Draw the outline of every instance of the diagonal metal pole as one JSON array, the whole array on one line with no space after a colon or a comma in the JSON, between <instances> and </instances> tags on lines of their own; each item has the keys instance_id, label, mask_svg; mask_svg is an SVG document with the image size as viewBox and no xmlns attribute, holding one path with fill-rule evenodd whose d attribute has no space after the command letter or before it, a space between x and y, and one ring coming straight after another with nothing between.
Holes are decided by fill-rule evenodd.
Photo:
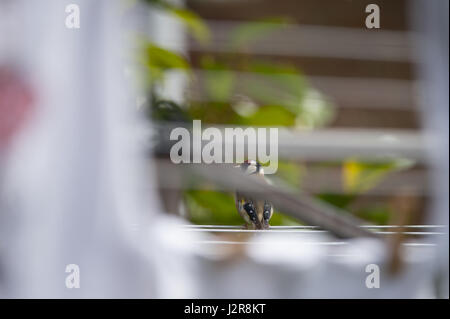
<instances>
[{"instance_id":1,"label":"diagonal metal pole","mask_svg":"<svg viewBox=\"0 0 450 319\"><path fill-rule=\"evenodd\" d=\"M158 163L159 169L164 171L165 177L170 179L170 174L182 174L184 180L191 180L199 177L219 185L231 191L238 189L256 198L263 198L272 202L275 207L284 213L292 217L308 224L318 226L329 231L335 235L342 238L361 237L380 237L369 230L360 227L361 221L347 212L320 201L306 194L299 194L291 192L281 188L275 187L264 182L246 175L239 170L229 165L223 164L175 164L161 161ZM177 187L183 187L181 184Z\"/></svg>"}]
</instances>

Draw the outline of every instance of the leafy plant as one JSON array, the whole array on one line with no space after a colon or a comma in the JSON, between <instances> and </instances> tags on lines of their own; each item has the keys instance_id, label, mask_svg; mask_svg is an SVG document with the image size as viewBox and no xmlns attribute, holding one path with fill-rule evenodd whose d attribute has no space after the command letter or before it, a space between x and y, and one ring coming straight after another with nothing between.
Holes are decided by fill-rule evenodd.
<instances>
[{"instance_id":1,"label":"leafy plant","mask_svg":"<svg viewBox=\"0 0 450 319\"><path fill-rule=\"evenodd\" d=\"M404 159L398 159L382 163L374 162L368 162L358 161L354 159L349 159L343 165L342 176L344 189L349 193L353 193L357 194L366 192L376 186L384 177L393 172L410 168L414 163L411 161Z\"/></svg>"},{"instance_id":2,"label":"leafy plant","mask_svg":"<svg viewBox=\"0 0 450 319\"><path fill-rule=\"evenodd\" d=\"M310 86L306 78L296 66L261 58L255 59L248 53L253 45L266 40L268 35L281 31L288 26L289 19L282 17L274 17L255 21L242 23L233 29L226 47L238 54L203 54L198 60L198 70L194 70L188 57L158 45L147 39L141 42L142 49L139 59L144 68L149 95L148 112L152 119L158 121L189 121L193 119L199 119L206 123L229 124L247 126L279 126L309 128L319 128L327 125L334 118L334 106L321 93ZM342 164L342 183L345 194L324 193L317 195L320 199L347 210L357 197L373 188L391 173L409 167L411 163L401 160L376 163L355 159L349 159ZM208 190L189 190L184 193L184 199L190 214L191 221L196 223L241 225L242 221L236 211L232 194ZM204 21L195 13L187 9L175 6L163 0L144 0L155 8L164 11L184 24L192 37L202 45L207 45L212 38L210 30ZM158 88L164 87L166 74L173 71L182 72L188 76L190 88L203 94L207 100L189 98L181 105L172 100L160 98ZM297 163L279 161L278 178L288 185L297 189L301 187L301 179L306 168ZM358 216L380 223L386 222L389 211L386 207L378 206L361 209L355 212ZM271 225L290 224L298 223L278 212L272 217Z\"/></svg>"},{"instance_id":3,"label":"leafy plant","mask_svg":"<svg viewBox=\"0 0 450 319\"><path fill-rule=\"evenodd\" d=\"M151 42L147 42L144 46L143 50L143 55L141 58L141 60L146 67L148 72L149 80L151 86L158 82L162 82L164 79L164 75L167 71L172 70L181 70L186 72L190 70L190 65L186 59L181 55L171 51L163 48Z\"/></svg>"},{"instance_id":4,"label":"leafy plant","mask_svg":"<svg viewBox=\"0 0 450 319\"><path fill-rule=\"evenodd\" d=\"M236 49L244 48L256 41L263 39L273 32L280 30L285 27L290 20L286 17L271 17L267 18L254 21L241 23L240 25L235 28L231 34L230 45L231 48Z\"/></svg>"},{"instance_id":5,"label":"leafy plant","mask_svg":"<svg viewBox=\"0 0 450 319\"><path fill-rule=\"evenodd\" d=\"M193 11L176 6L166 1L162 0L142 0L152 5L156 8L170 14L175 17L184 24L194 38L201 43L206 44L210 39L210 30L199 16Z\"/></svg>"}]
</instances>

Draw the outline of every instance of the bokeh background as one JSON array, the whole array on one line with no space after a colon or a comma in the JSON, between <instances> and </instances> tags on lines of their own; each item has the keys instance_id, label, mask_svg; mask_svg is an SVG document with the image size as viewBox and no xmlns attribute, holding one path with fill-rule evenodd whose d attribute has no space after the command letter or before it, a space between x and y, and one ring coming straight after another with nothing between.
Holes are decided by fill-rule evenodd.
<instances>
[{"instance_id":1,"label":"bokeh background","mask_svg":"<svg viewBox=\"0 0 450 319\"><path fill-rule=\"evenodd\" d=\"M448 177L448 1L402 0L376 2L380 9L380 29L366 29L366 5L376 1L356 0L239 0L95 0L0 0L0 298L448 298ZM267 177L271 184L262 186L225 165L175 164L170 160L170 130L175 127L191 128L193 119L202 120L202 127L279 127L279 171ZM276 210L268 231L246 230L235 208L234 192L244 186L273 201ZM68 4L80 6L80 28L67 28ZM380 266L381 287L374 289L367 285L368 265ZM68 265L79 266L80 288L67 286Z\"/></svg>"},{"instance_id":2,"label":"bokeh background","mask_svg":"<svg viewBox=\"0 0 450 319\"><path fill-rule=\"evenodd\" d=\"M331 154L303 156L300 149L296 158L281 158L275 179L294 190L306 192L337 207L342 208L370 223L383 225L393 223L400 210L406 210L412 224L422 224L426 217L426 209L429 198L428 170L417 151L422 146L421 133L424 125L419 110L417 75L414 65L415 50L410 37L411 26L408 19L408 1L382 1L378 3L381 10L381 29L369 29L365 27L366 7L371 1L226 1L199 1L187 1L183 7L161 1L146 1L165 19L161 29L154 29L156 34L144 43L142 62L146 67L144 86L149 90L151 97L147 106L151 119L161 123L200 120L209 125L227 125L284 127L296 133L312 132L311 140L314 144L315 131L348 134L329 142L337 148L347 146L347 136L368 136L362 143L368 148L376 148L379 141L407 144L413 149L410 156L380 151L377 155L358 156L357 152L336 158ZM166 195L166 209L179 213L180 206L184 206L186 217L193 223L237 225L243 222L236 213L232 194L203 189L190 189L179 195ZM272 221L272 225L294 225L302 222L290 218L277 211ZM182 37L178 34L181 27L186 36ZM173 210L174 201L179 201Z\"/></svg>"}]
</instances>

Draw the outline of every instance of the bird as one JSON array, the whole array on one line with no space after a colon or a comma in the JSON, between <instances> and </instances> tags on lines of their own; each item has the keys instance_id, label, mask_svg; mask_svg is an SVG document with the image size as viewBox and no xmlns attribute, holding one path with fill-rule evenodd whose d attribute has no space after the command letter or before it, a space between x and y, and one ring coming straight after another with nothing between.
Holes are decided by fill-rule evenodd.
<instances>
[{"instance_id":1,"label":"bird","mask_svg":"<svg viewBox=\"0 0 450 319\"><path fill-rule=\"evenodd\" d=\"M245 228L250 229L265 230L270 228L269 222L273 214L273 207L271 203L266 200L253 198L245 194L246 193L238 190L236 192L236 209L245 222ZM234 166L241 169L244 174L254 176L263 180L267 183L269 183L264 175L264 171L260 163L254 160L247 160L240 165Z\"/></svg>"}]
</instances>

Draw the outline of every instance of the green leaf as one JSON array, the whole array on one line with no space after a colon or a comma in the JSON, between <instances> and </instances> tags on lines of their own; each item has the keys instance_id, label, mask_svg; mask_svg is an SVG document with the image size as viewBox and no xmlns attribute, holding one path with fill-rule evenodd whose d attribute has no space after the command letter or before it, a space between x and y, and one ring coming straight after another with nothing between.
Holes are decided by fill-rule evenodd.
<instances>
[{"instance_id":1,"label":"green leaf","mask_svg":"<svg viewBox=\"0 0 450 319\"><path fill-rule=\"evenodd\" d=\"M241 24L234 29L231 35L230 43L232 48L236 49L244 47L253 42L264 37L273 32L279 30L287 24L288 19L284 17L273 17Z\"/></svg>"},{"instance_id":2,"label":"green leaf","mask_svg":"<svg viewBox=\"0 0 450 319\"><path fill-rule=\"evenodd\" d=\"M182 23L184 23L195 39L203 44L209 43L211 35L208 27L198 15L191 11L186 9L170 7L168 11L176 17L179 18Z\"/></svg>"},{"instance_id":3,"label":"green leaf","mask_svg":"<svg viewBox=\"0 0 450 319\"><path fill-rule=\"evenodd\" d=\"M146 49L147 57L147 61L148 65L164 70L173 69L180 69L187 70L190 68L189 64L185 58L179 54L176 53L163 48L152 43L149 43Z\"/></svg>"},{"instance_id":4,"label":"green leaf","mask_svg":"<svg viewBox=\"0 0 450 319\"><path fill-rule=\"evenodd\" d=\"M240 121L242 125L259 126L290 126L294 125L295 121L295 115L288 110L280 106L274 105L264 105L266 106L259 107L257 111L248 117L242 117Z\"/></svg>"},{"instance_id":5,"label":"green leaf","mask_svg":"<svg viewBox=\"0 0 450 319\"><path fill-rule=\"evenodd\" d=\"M171 14L184 24L196 40L203 44L208 42L211 36L210 31L206 24L203 22L202 18L198 16L195 12L184 8L177 7L166 1L160 0L143 0L146 2L154 6Z\"/></svg>"},{"instance_id":6,"label":"green leaf","mask_svg":"<svg viewBox=\"0 0 450 319\"><path fill-rule=\"evenodd\" d=\"M313 89L307 89L305 94L302 100L301 106L301 110L297 116L296 121L296 126L306 128L313 128L322 127L329 123L334 117L335 111L333 105L322 96L317 90Z\"/></svg>"},{"instance_id":7,"label":"green leaf","mask_svg":"<svg viewBox=\"0 0 450 319\"><path fill-rule=\"evenodd\" d=\"M204 78L205 82L205 88L210 99L215 102L229 102L232 92L235 77L235 73L231 71L223 64L216 61L210 56L204 56L200 62L203 69L206 70Z\"/></svg>"},{"instance_id":8,"label":"green leaf","mask_svg":"<svg viewBox=\"0 0 450 319\"><path fill-rule=\"evenodd\" d=\"M322 193L316 196L318 198L332 205L340 208L345 209L351 204L356 197L356 195L352 194L342 194L326 193Z\"/></svg>"},{"instance_id":9,"label":"green leaf","mask_svg":"<svg viewBox=\"0 0 450 319\"><path fill-rule=\"evenodd\" d=\"M301 105L304 93L306 89L306 83L304 78L296 68L290 65L276 63L270 63L258 61L250 64L248 70L253 73L255 73L255 77L244 78L239 86L240 93L249 96L261 104L279 105L286 108L292 113L297 114L301 111Z\"/></svg>"},{"instance_id":10,"label":"green leaf","mask_svg":"<svg viewBox=\"0 0 450 319\"><path fill-rule=\"evenodd\" d=\"M146 66L148 73L148 77L150 82L161 81L163 80L165 72L171 70L181 70L186 72L190 72L190 66L187 60L181 55L161 47L155 44L150 42L146 42L143 46L142 53L138 58L140 62Z\"/></svg>"},{"instance_id":11,"label":"green leaf","mask_svg":"<svg viewBox=\"0 0 450 319\"><path fill-rule=\"evenodd\" d=\"M342 173L344 189L350 193L363 193L375 187L385 177L390 173L397 171L406 169L414 165L414 162L406 159L398 159L388 162L379 163L375 162L363 162L352 159L346 161L343 165Z\"/></svg>"},{"instance_id":12,"label":"green leaf","mask_svg":"<svg viewBox=\"0 0 450 319\"><path fill-rule=\"evenodd\" d=\"M212 224L218 225L222 224L229 225L243 225L244 222L238 213L235 206L235 199L231 194L208 190L191 190L185 192L185 199L189 210L191 222L199 224Z\"/></svg>"},{"instance_id":13,"label":"green leaf","mask_svg":"<svg viewBox=\"0 0 450 319\"><path fill-rule=\"evenodd\" d=\"M270 221L270 225L273 226L294 226L303 225L299 221L293 218L275 210L274 209L274 213Z\"/></svg>"},{"instance_id":14,"label":"green leaf","mask_svg":"<svg viewBox=\"0 0 450 319\"><path fill-rule=\"evenodd\" d=\"M355 214L358 217L362 219L367 220L375 224L380 225L385 225L389 223L390 217L393 213L392 209L387 205L385 204L379 204L369 207L365 207L356 211Z\"/></svg>"}]
</instances>

